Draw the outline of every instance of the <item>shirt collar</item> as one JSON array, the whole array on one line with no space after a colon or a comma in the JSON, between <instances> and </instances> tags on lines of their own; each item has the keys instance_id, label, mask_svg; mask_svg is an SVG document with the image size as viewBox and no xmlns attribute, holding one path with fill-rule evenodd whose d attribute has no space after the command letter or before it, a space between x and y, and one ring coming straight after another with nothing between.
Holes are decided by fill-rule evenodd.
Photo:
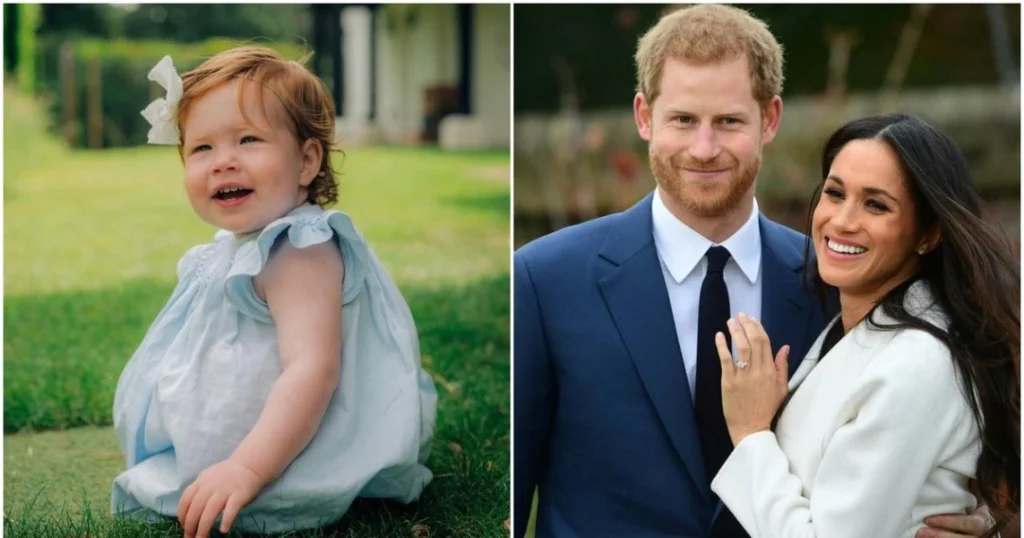
<instances>
[{"instance_id":1,"label":"shirt collar","mask_svg":"<svg viewBox=\"0 0 1024 538\"><path fill-rule=\"evenodd\" d=\"M658 254L675 282L679 283L695 269L713 243L673 216L661 199L662 192L659 187L654 194L652 204L653 234ZM746 277L752 284L756 282L760 268L761 254L761 240L758 219L759 209L756 198L753 203L751 215L738 231L720 244L729 250L731 257Z\"/></svg>"}]
</instances>

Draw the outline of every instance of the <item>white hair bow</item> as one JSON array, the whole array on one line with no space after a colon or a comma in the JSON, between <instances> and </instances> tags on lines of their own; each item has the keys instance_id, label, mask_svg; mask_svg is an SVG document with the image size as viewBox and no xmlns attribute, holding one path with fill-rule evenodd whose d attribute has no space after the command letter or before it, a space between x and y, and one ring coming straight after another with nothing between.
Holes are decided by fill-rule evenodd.
<instances>
[{"instance_id":1,"label":"white hair bow","mask_svg":"<svg viewBox=\"0 0 1024 538\"><path fill-rule=\"evenodd\" d=\"M152 126L148 134L148 144L181 145L180 134L177 124L177 108L183 93L182 80L178 75L170 56L164 56L148 74L148 79L157 83L167 91L166 97L157 99L148 105L141 113Z\"/></svg>"}]
</instances>

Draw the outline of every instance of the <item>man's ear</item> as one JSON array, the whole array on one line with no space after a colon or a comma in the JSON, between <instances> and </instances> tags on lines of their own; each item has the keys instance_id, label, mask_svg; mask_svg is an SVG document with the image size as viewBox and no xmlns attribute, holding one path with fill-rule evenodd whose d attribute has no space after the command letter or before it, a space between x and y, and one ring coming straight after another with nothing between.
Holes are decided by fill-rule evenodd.
<instances>
[{"instance_id":1,"label":"man's ear","mask_svg":"<svg viewBox=\"0 0 1024 538\"><path fill-rule=\"evenodd\" d=\"M782 118L783 106L781 97L775 95L762 112L762 144L768 144L775 138Z\"/></svg>"},{"instance_id":2,"label":"man's ear","mask_svg":"<svg viewBox=\"0 0 1024 538\"><path fill-rule=\"evenodd\" d=\"M651 111L653 104L648 102L644 94L639 92L635 95L633 105L634 113L634 117L639 134L642 139L649 142L652 136L652 118Z\"/></svg>"}]
</instances>

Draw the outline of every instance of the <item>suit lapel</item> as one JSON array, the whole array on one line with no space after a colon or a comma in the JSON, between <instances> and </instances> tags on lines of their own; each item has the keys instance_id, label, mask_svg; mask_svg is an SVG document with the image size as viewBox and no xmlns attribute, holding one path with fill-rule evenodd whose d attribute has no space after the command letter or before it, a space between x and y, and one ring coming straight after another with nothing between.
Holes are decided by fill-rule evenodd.
<instances>
[{"instance_id":1,"label":"suit lapel","mask_svg":"<svg viewBox=\"0 0 1024 538\"><path fill-rule=\"evenodd\" d=\"M803 253L783 236L787 232L763 216L759 216L762 245L762 322L771 341L773 356L786 344L790 345L789 370L790 377L795 372L807 348L806 338L813 313L812 295L806 291L802 281Z\"/></svg>"},{"instance_id":2,"label":"suit lapel","mask_svg":"<svg viewBox=\"0 0 1024 538\"><path fill-rule=\"evenodd\" d=\"M701 494L710 500L710 494L690 392L673 320L671 308L652 234L651 213L651 195L625 213L612 228L599 254L613 265L598 282L613 320L663 426Z\"/></svg>"}]
</instances>

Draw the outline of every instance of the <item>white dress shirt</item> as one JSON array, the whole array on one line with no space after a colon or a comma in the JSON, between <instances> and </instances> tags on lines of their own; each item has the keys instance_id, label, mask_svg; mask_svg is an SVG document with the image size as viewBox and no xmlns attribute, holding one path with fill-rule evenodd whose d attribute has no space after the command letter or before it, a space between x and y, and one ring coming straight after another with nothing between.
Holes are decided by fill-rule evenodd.
<instances>
[{"instance_id":1,"label":"white dress shirt","mask_svg":"<svg viewBox=\"0 0 1024 538\"><path fill-rule=\"evenodd\" d=\"M715 244L676 218L667 208L660 197L666 195L658 187L652 201L653 235L668 293L677 335L692 399L695 395L697 356L697 341L700 291L707 268L706 251ZM761 255L761 239L758 218L758 206L755 199L750 217L739 230L719 245L729 250L730 256L723 273L729 296L730 314L734 317L740 312L761 320L762 281L760 277Z\"/></svg>"},{"instance_id":2,"label":"white dress shirt","mask_svg":"<svg viewBox=\"0 0 1024 538\"><path fill-rule=\"evenodd\" d=\"M967 482L976 475L977 460L982 448L979 431L961 387L949 350L940 340L921 330L882 331L861 322L818 361L826 329L809 351L790 382L791 390L799 386L780 418L775 433L764 431L749 435L737 445L712 482L712 488L753 538L913 538L927 516L948 513L967 513L977 507ZM945 329L947 321L924 283L912 284L905 303L908 310ZM882 325L894 321L879 310L874 317Z\"/></svg>"}]
</instances>

